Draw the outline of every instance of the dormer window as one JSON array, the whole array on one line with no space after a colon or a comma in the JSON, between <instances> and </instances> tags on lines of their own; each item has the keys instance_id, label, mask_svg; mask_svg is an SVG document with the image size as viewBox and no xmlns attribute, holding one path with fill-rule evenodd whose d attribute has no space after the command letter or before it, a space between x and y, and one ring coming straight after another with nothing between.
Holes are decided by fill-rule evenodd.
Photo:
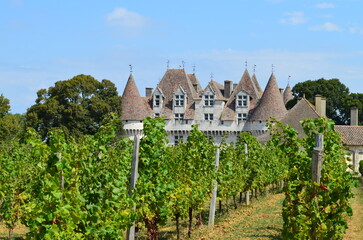
<instances>
[{"instance_id":1,"label":"dormer window","mask_svg":"<svg viewBox=\"0 0 363 240\"><path fill-rule=\"evenodd\" d=\"M207 120L213 120L213 114L209 114L211 113L207 114L204 114L204 119Z\"/></svg>"},{"instance_id":2,"label":"dormer window","mask_svg":"<svg viewBox=\"0 0 363 240\"><path fill-rule=\"evenodd\" d=\"M214 95L204 95L204 105L207 106L213 106L214 104Z\"/></svg>"},{"instance_id":3,"label":"dormer window","mask_svg":"<svg viewBox=\"0 0 363 240\"><path fill-rule=\"evenodd\" d=\"M173 100L175 100L175 104L173 105L178 106L184 106L184 95L175 95L175 99Z\"/></svg>"},{"instance_id":4,"label":"dormer window","mask_svg":"<svg viewBox=\"0 0 363 240\"><path fill-rule=\"evenodd\" d=\"M238 113L237 119L239 120L237 121L246 121L247 119L247 113Z\"/></svg>"},{"instance_id":5,"label":"dormer window","mask_svg":"<svg viewBox=\"0 0 363 240\"><path fill-rule=\"evenodd\" d=\"M240 107L248 107L248 96L246 95L237 95L237 106Z\"/></svg>"},{"instance_id":6,"label":"dormer window","mask_svg":"<svg viewBox=\"0 0 363 240\"><path fill-rule=\"evenodd\" d=\"M154 98L154 107L159 107L160 105L161 99L160 101L161 97L160 95L155 95Z\"/></svg>"},{"instance_id":7,"label":"dormer window","mask_svg":"<svg viewBox=\"0 0 363 240\"><path fill-rule=\"evenodd\" d=\"M182 113L175 113L174 118L176 120L183 120L184 118L184 114Z\"/></svg>"}]
</instances>

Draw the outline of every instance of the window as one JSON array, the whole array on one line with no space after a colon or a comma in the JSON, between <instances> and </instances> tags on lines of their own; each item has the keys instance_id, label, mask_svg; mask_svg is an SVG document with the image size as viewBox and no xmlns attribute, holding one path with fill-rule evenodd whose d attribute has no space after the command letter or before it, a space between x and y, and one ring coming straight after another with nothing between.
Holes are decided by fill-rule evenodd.
<instances>
[{"instance_id":1,"label":"window","mask_svg":"<svg viewBox=\"0 0 363 240\"><path fill-rule=\"evenodd\" d=\"M204 119L207 120L213 120L213 114L204 114Z\"/></svg>"},{"instance_id":2,"label":"window","mask_svg":"<svg viewBox=\"0 0 363 240\"><path fill-rule=\"evenodd\" d=\"M184 95L175 95L175 106L184 106Z\"/></svg>"},{"instance_id":3,"label":"window","mask_svg":"<svg viewBox=\"0 0 363 240\"><path fill-rule=\"evenodd\" d=\"M246 121L247 119L247 113L238 113L238 117L237 117L239 121Z\"/></svg>"},{"instance_id":4,"label":"window","mask_svg":"<svg viewBox=\"0 0 363 240\"><path fill-rule=\"evenodd\" d=\"M159 107L160 105L160 95L155 95L154 98L154 105L155 107Z\"/></svg>"},{"instance_id":5,"label":"window","mask_svg":"<svg viewBox=\"0 0 363 240\"><path fill-rule=\"evenodd\" d=\"M174 119L177 120L183 120L184 116L184 114L182 113L178 113L174 114Z\"/></svg>"},{"instance_id":6,"label":"window","mask_svg":"<svg viewBox=\"0 0 363 240\"><path fill-rule=\"evenodd\" d=\"M248 96L246 95L238 95L237 98L237 106L240 107L247 107L248 105Z\"/></svg>"},{"instance_id":7,"label":"window","mask_svg":"<svg viewBox=\"0 0 363 240\"><path fill-rule=\"evenodd\" d=\"M175 136L174 137L174 144L176 145L181 141L183 140L183 136L177 136L179 135Z\"/></svg>"},{"instance_id":8,"label":"window","mask_svg":"<svg viewBox=\"0 0 363 240\"><path fill-rule=\"evenodd\" d=\"M204 95L205 100L204 101L204 105L207 106L213 106L214 104L214 95Z\"/></svg>"},{"instance_id":9,"label":"window","mask_svg":"<svg viewBox=\"0 0 363 240\"><path fill-rule=\"evenodd\" d=\"M155 113L154 116L156 117L160 117L160 113Z\"/></svg>"}]
</instances>

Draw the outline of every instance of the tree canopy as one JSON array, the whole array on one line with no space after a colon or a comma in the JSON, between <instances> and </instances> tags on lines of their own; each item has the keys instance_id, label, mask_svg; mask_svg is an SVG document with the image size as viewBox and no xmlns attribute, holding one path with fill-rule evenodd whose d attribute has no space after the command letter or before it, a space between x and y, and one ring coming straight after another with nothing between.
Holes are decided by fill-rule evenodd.
<instances>
[{"instance_id":1,"label":"tree canopy","mask_svg":"<svg viewBox=\"0 0 363 240\"><path fill-rule=\"evenodd\" d=\"M7 114L10 110L10 103L9 99L5 98L2 93L0 96L0 117L2 117Z\"/></svg>"},{"instance_id":2,"label":"tree canopy","mask_svg":"<svg viewBox=\"0 0 363 240\"><path fill-rule=\"evenodd\" d=\"M327 98L326 107L326 111L327 117L333 120L337 124L348 124L350 117L350 108L349 99L351 98L349 88L339 81L339 79L333 79L327 80L322 78L314 81L310 80L296 84L292 89L293 94L296 98L305 96L306 99L315 104L315 96L320 95Z\"/></svg>"},{"instance_id":3,"label":"tree canopy","mask_svg":"<svg viewBox=\"0 0 363 240\"><path fill-rule=\"evenodd\" d=\"M87 134L95 134L106 115L113 112L120 116L121 112L121 98L118 94L116 87L111 81L107 80L98 81L91 76L80 74L68 80L60 81L56 82L55 85L46 89L40 89L37 93L36 103L27 110L26 117L26 125L35 128L45 140L49 130L53 128L60 128L69 136L78 137Z\"/></svg>"},{"instance_id":4,"label":"tree canopy","mask_svg":"<svg viewBox=\"0 0 363 240\"><path fill-rule=\"evenodd\" d=\"M24 132L24 115L18 114L12 114L9 112L11 108L9 99L5 98L1 93L0 98L0 143L8 142L14 140L18 140L23 132Z\"/></svg>"}]
</instances>

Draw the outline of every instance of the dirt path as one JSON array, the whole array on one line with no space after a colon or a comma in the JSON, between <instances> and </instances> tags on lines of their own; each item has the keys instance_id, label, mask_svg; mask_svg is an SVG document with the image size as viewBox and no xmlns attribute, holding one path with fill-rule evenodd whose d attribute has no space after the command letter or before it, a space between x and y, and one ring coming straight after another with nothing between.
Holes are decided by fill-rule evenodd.
<instances>
[{"instance_id":1,"label":"dirt path","mask_svg":"<svg viewBox=\"0 0 363 240\"><path fill-rule=\"evenodd\" d=\"M345 236L345 239L354 240L363 240L363 179L359 179L361 180L359 185L357 189L353 189L355 196L356 197L352 199L353 217L348 219L348 225L349 227Z\"/></svg>"},{"instance_id":2,"label":"dirt path","mask_svg":"<svg viewBox=\"0 0 363 240\"><path fill-rule=\"evenodd\" d=\"M202 239L206 240L223 239L277 239L281 239L281 231L283 223L281 213L281 207L283 199L283 194L276 194L261 198L261 200L253 201L251 207L240 207L236 210L231 212L225 217L219 220L213 229L209 229L206 227L197 231L192 239Z\"/></svg>"}]
</instances>

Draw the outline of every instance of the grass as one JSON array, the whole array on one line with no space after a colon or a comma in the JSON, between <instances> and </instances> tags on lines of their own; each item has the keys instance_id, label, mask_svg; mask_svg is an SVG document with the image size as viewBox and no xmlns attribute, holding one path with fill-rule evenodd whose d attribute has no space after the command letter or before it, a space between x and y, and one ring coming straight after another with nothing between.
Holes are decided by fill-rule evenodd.
<instances>
[{"instance_id":1,"label":"grass","mask_svg":"<svg viewBox=\"0 0 363 240\"><path fill-rule=\"evenodd\" d=\"M281 209L283 198L283 194L275 194L266 196L252 202L251 206L240 206L237 210L231 211L226 215L217 220L215 227L211 229L206 226L196 230L192 239L205 239L203 240L219 239L281 239L281 232L283 223L281 213Z\"/></svg>"},{"instance_id":2,"label":"grass","mask_svg":"<svg viewBox=\"0 0 363 240\"><path fill-rule=\"evenodd\" d=\"M345 239L352 240L363 240L363 177L359 178L359 183L358 187L353 189L354 194L355 196L351 201L352 206L353 210L353 216L350 218L348 218L348 225L349 227L345 236Z\"/></svg>"},{"instance_id":3,"label":"grass","mask_svg":"<svg viewBox=\"0 0 363 240\"><path fill-rule=\"evenodd\" d=\"M28 231L28 230L25 226L21 225L17 225L19 226L16 226L13 232L13 237L12 239L20 240L21 239L25 239L25 236ZM4 224L0 222L0 239L8 239L8 228L7 230Z\"/></svg>"}]
</instances>

